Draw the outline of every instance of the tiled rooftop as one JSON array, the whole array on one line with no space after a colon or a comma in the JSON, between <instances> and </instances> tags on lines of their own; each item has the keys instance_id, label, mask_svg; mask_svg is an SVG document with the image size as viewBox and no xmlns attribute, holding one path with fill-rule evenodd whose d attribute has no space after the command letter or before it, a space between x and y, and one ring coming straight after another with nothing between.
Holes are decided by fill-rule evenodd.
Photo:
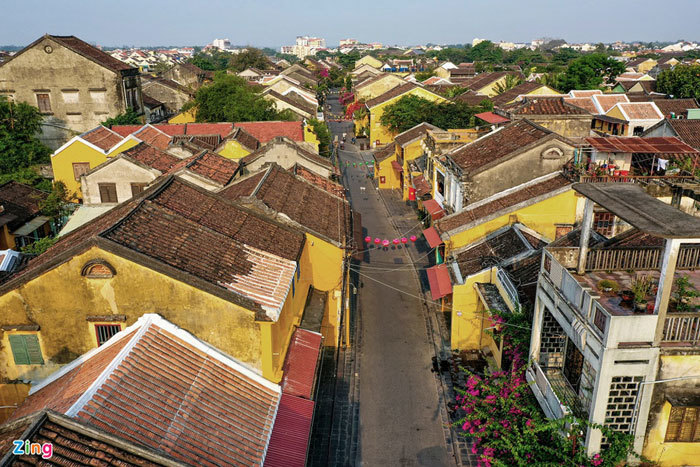
<instances>
[{"instance_id":1,"label":"tiled rooftop","mask_svg":"<svg viewBox=\"0 0 700 467\"><path fill-rule=\"evenodd\" d=\"M231 181L239 166L238 162L224 157L210 151L205 151L200 154L193 157L186 167L189 171L213 181L220 185L225 185Z\"/></svg>"},{"instance_id":2,"label":"tiled rooftop","mask_svg":"<svg viewBox=\"0 0 700 467\"><path fill-rule=\"evenodd\" d=\"M303 128L303 123L298 121L267 121L265 122L238 122L233 125L237 128L242 128L263 144L264 144L276 137L285 136L293 141L300 142L304 141Z\"/></svg>"},{"instance_id":3,"label":"tiled rooftop","mask_svg":"<svg viewBox=\"0 0 700 467\"><path fill-rule=\"evenodd\" d=\"M150 125L146 125L139 130L133 133L138 139L152 146L161 150L167 149L172 137Z\"/></svg>"},{"instance_id":4,"label":"tiled rooftop","mask_svg":"<svg viewBox=\"0 0 700 467\"><path fill-rule=\"evenodd\" d=\"M407 144L420 137L426 135L428 130L438 130L440 129L431 124L426 122L420 124L415 126L414 127L399 134L394 138L394 142L400 146Z\"/></svg>"},{"instance_id":5,"label":"tiled rooftop","mask_svg":"<svg viewBox=\"0 0 700 467\"><path fill-rule=\"evenodd\" d=\"M80 135L80 138L96 146L106 152L124 139L120 135L109 129L103 126L99 126L91 130Z\"/></svg>"},{"instance_id":6,"label":"tiled rooftop","mask_svg":"<svg viewBox=\"0 0 700 467\"><path fill-rule=\"evenodd\" d=\"M174 166L183 161L179 158L167 153L148 144L144 143L139 143L138 145L125 151L120 153L145 165L156 169L162 173L166 173Z\"/></svg>"},{"instance_id":7,"label":"tiled rooftop","mask_svg":"<svg viewBox=\"0 0 700 467\"><path fill-rule=\"evenodd\" d=\"M511 114L516 115L586 115L590 113L582 108L565 102L564 97L525 97L523 100L506 106L507 111Z\"/></svg>"}]
</instances>

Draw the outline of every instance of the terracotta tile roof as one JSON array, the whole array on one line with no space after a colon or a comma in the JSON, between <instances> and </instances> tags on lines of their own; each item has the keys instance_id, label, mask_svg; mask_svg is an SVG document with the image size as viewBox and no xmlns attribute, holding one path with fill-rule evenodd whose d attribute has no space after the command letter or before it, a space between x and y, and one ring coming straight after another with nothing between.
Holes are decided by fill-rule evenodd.
<instances>
[{"instance_id":1,"label":"terracotta tile roof","mask_svg":"<svg viewBox=\"0 0 700 467\"><path fill-rule=\"evenodd\" d=\"M606 94L604 95L596 95L591 98L594 103L597 103L597 108L598 110L594 113L606 113L613 107L618 103L622 103L629 102L629 100L625 94Z\"/></svg>"},{"instance_id":2,"label":"terracotta tile roof","mask_svg":"<svg viewBox=\"0 0 700 467\"><path fill-rule=\"evenodd\" d=\"M584 109L588 112L595 115L599 113L597 108L593 100L589 97L565 97L564 100L567 103Z\"/></svg>"},{"instance_id":3,"label":"terracotta tile roof","mask_svg":"<svg viewBox=\"0 0 700 467\"><path fill-rule=\"evenodd\" d=\"M154 168L162 173L167 173L169 170L182 161L181 159L145 143L139 143L138 145L123 152L121 154L137 161L149 167Z\"/></svg>"},{"instance_id":4,"label":"terracotta tile roof","mask_svg":"<svg viewBox=\"0 0 700 467\"><path fill-rule=\"evenodd\" d=\"M268 318L276 319L276 315L283 302L305 242L305 237L302 232L264 217L203 189L176 178L168 177L160 183L64 236L43 254L30 261L28 265L5 283L5 287L12 287L55 264L96 242L107 249L114 243L128 249L118 254L139 258L147 257L152 260L148 267L214 293L221 294L230 300L256 312L265 311Z\"/></svg>"},{"instance_id":5,"label":"terracotta tile roof","mask_svg":"<svg viewBox=\"0 0 700 467\"><path fill-rule=\"evenodd\" d=\"M391 157L395 154L395 150L396 144L392 142L384 146L373 151L373 156L376 162L380 162L385 160L390 157Z\"/></svg>"},{"instance_id":6,"label":"terracotta tile roof","mask_svg":"<svg viewBox=\"0 0 700 467\"><path fill-rule=\"evenodd\" d=\"M189 465L261 465L264 459L280 399L280 389L234 360L156 315L148 314L113 339L125 340L120 358L102 356L103 352L112 354L110 342L87 354L82 362L77 361L74 370L90 364L90 360L97 358L109 365L81 381L81 385L63 384L72 393L84 397L68 416L108 433L120 436L130 442L137 443ZM50 377L39 391L29 396L25 404L38 406L34 399L41 393L53 393L59 380ZM65 413L62 405L57 411Z\"/></svg>"},{"instance_id":7,"label":"terracotta tile roof","mask_svg":"<svg viewBox=\"0 0 700 467\"><path fill-rule=\"evenodd\" d=\"M513 207L529 200L550 194L569 186L572 182L560 174L542 177L534 183L530 182L514 188L506 193L493 196L442 219L436 223L436 229L442 234L480 220L497 213L503 212L504 214Z\"/></svg>"},{"instance_id":8,"label":"terracotta tile roof","mask_svg":"<svg viewBox=\"0 0 700 467\"><path fill-rule=\"evenodd\" d=\"M513 227L510 227L503 232L479 242L454 255L454 258L460 270L462 277L465 278L487 268L497 265L510 258L526 252L531 249L530 245L522 240Z\"/></svg>"},{"instance_id":9,"label":"terracotta tile roof","mask_svg":"<svg viewBox=\"0 0 700 467\"><path fill-rule=\"evenodd\" d=\"M334 182L311 171L305 167L299 164L296 164L289 169L294 174L301 177L315 185L334 195L344 199L346 198L344 186Z\"/></svg>"},{"instance_id":10,"label":"terracotta tile roof","mask_svg":"<svg viewBox=\"0 0 700 467\"><path fill-rule=\"evenodd\" d=\"M697 101L692 98L687 98L683 99L658 99L653 101L666 118L671 118L671 113L674 113L678 117L686 118L688 109L695 109L699 108Z\"/></svg>"},{"instance_id":11,"label":"terracotta tile roof","mask_svg":"<svg viewBox=\"0 0 700 467\"><path fill-rule=\"evenodd\" d=\"M536 82L535 82L526 81L498 95L491 98L491 99L495 106L504 105L516 99L521 95L526 95L545 86Z\"/></svg>"},{"instance_id":12,"label":"terracotta tile roof","mask_svg":"<svg viewBox=\"0 0 700 467\"><path fill-rule=\"evenodd\" d=\"M263 122L240 122L234 123L234 127L244 129L262 144L264 144L277 137L286 137L297 142L304 142L303 123L299 121L265 121Z\"/></svg>"},{"instance_id":13,"label":"terracotta tile roof","mask_svg":"<svg viewBox=\"0 0 700 467\"><path fill-rule=\"evenodd\" d=\"M553 134L551 131L525 120L520 120L491 133L473 142L449 152L448 156L466 173L472 172L487 164L498 160L518 151L528 145Z\"/></svg>"},{"instance_id":14,"label":"terracotta tile roof","mask_svg":"<svg viewBox=\"0 0 700 467\"><path fill-rule=\"evenodd\" d=\"M575 98L584 97L590 97L594 95L600 95L604 93L600 90L572 90L568 93L573 97Z\"/></svg>"},{"instance_id":15,"label":"terracotta tile roof","mask_svg":"<svg viewBox=\"0 0 700 467\"><path fill-rule=\"evenodd\" d=\"M190 97L194 97L195 93L189 88L173 80L159 76L154 76L142 75L142 89L144 94L149 93L149 84L153 83L161 85L186 95Z\"/></svg>"},{"instance_id":16,"label":"terracotta tile roof","mask_svg":"<svg viewBox=\"0 0 700 467\"><path fill-rule=\"evenodd\" d=\"M418 138L422 137L426 135L428 130L440 130L439 128L433 125L426 122L424 122L414 126L414 127L399 134L394 138L394 142L399 146L403 146L412 142Z\"/></svg>"},{"instance_id":17,"label":"terracotta tile roof","mask_svg":"<svg viewBox=\"0 0 700 467\"><path fill-rule=\"evenodd\" d=\"M144 125L144 127L132 134L140 140L158 149L163 150L167 149L171 141L171 136L170 136L150 125Z\"/></svg>"},{"instance_id":18,"label":"terracotta tile roof","mask_svg":"<svg viewBox=\"0 0 700 467\"><path fill-rule=\"evenodd\" d=\"M268 171L265 169L236 180L232 183L222 189L219 194L230 200L238 200L239 198L248 197L252 195Z\"/></svg>"},{"instance_id":19,"label":"terracotta tile roof","mask_svg":"<svg viewBox=\"0 0 700 467\"><path fill-rule=\"evenodd\" d=\"M153 109L157 107L161 106L164 104L162 102L144 93L142 93L142 98L144 105L148 108Z\"/></svg>"},{"instance_id":20,"label":"terracotta tile roof","mask_svg":"<svg viewBox=\"0 0 700 467\"><path fill-rule=\"evenodd\" d=\"M337 173L337 169L328 159L308 150L304 147L284 137L276 137L275 139L269 142L254 152L240 159L240 164L244 166L266 156L267 153L273 150L276 145L286 145L294 150L302 157L326 169L332 173ZM275 160L270 160L267 162L277 162L276 156L272 155Z\"/></svg>"},{"instance_id":21,"label":"terracotta tile roof","mask_svg":"<svg viewBox=\"0 0 700 467\"><path fill-rule=\"evenodd\" d=\"M5 207L4 211L0 210L0 215L6 213L10 212L18 217L22 221L30 218L39 214L41 209L40 203L47 198L48 193L41 191L30 186L13 181L8 181L0 186L0 206Z\"/></svg>"},{"instance_id":22,"label":"terracotta tile roof","mask_svg":"<svg viewBox=\"0 0 700 467\"><path fill-rule=\"evenodd\" d=\"M189 135L212 135L216 134L223 138L227 136L233 129L233 123L221 122L219 123L190 123L184 124L185 128L184 134Z\"/></svg>"},{"instance_id":23,"label":"terracotta tile roof","mask_svg":"<svg viewBox=\"0 0 700 467\"><path fill-rule=\"evenodd\" d=\"M226 136L225 140L232 139L236 141L240 144L245 148L251 152L257 150L261 145L260 141L247 131L243 128L237 126L230 134Z\"/></svg>"},{"instance_id":24,"label":"terracotta tile roof","mask_svg":"<svg viewBox=\"0 0 700 467\"><path fill-rule=\"evenodd\" d=\"M205 151L200 154L193 157L191 161L186 165L186 169L196 174L209 179L223 186L230 182L237 170L239 166L238 162L209 151Z\"/></svg>"},{"instance_id":25,"label":"terracotta tile roof","mask_svg":"<svg viewBox=\"0 0 700 467\"><path fill-rule=\"evenodd\" d=\"M81 40L74 36L62 36L48 35L51 39L98 64L114 72L118 72L137 69L117 59L97 48Z\"/></svg>"},{"instance_id":26,"label":"terracotta tile roof","mask_svg":"<svg viewBox=\"0 0 700 467\"><path fill-rule=\"evenodd\" d=\"M143 125L115 125L111 127L112 131L118 134L123 137L126 137L134 133L143 128Z\"/></svg>"},{"instance_id":27,"label":"terracotta tile roof","mask_svg":"<svg viewBox=\"0 0 700 467\"><path fill-rule=\"evenodd\" d=\"M653 102L627 102L615 104L627 117L626 120L651 120L655 119L660 120L664 119L663 115Z\"/></svg>"},{"instance_id":28,"label":"terracotta tile roof","mask_svg":"<svg viewBox=\"0 0 700 467\"><path fill-rule=\"evenodd\" d=\"M478 74L472 78L460 83L460 85L468 88L474 91L477 91L504 77L509 74L513 74L522 78L524 76L520 73L516 73L504 71L499 71L497 72L487 72Z\"/></svg>"},{"instance_id":29,"label":"terracotta tile roof","mask_svg":"<svg viewBox=\"0 0 700 467\"><path fill-rule=\"evenodd\" d=\"M472 106L476 106L480 104L485 100L489 101L491 100L487 95L478 93L474 91L469 90L453 98L453 101L458 102L463 102L467 104Z\"/></svg>"},{"instance_id":30,"label":"terracotta tile roof","mask_svg":"<svg viewBox=\"0 0 700 467\"><path fill-rule=\"evenodd\" d=\"M584 109L565 102L563 97L526 97L521 101L503 107L507 112L513 115L589 115L589 112Z\"/></svg>"},{"instance_id":31,"label":"terracotta tile roof","mask_svg":"<svg viewBox=\"0 0 700 467\"><path fill-rule=\"evenodd\" d=\"M497 114L490 112L483 112L473 115L476 117L490 124L496 124L505 123L510 121L509 119Z\"/></svg>"},{"instance_id":32,"label":"terracotta tile roof","mask_svg":"<svg viewBox=\"0 0 700 467\"><path fill-rule=\"evenodd\" d=\"M80 138L96 146L106 152L124 139L121 136L115 132L101 125L80 135Z\"/></svg>"},{"instance_id":33,"label":"terracotta tile roof","mask_svg":"<svg viewBox=\"0 0 700 467\"><path fill-rule=\"evenodd\" d=\"M264 96L268 96L275 100L280 101L292 106L297 109L305 113L310 115L315 119L317 108L308 102L301 98L295 98L290 95L292 94L283 95L271 89L267 89L263 94Z\"/></svg>"},{"instance_id":34,"label":"terracotta tile roof","mask_svg":"<svg viewBox=\"0 0 700 467\"><path fill-rule=\"evenodd\" d=\"M690 146L700 151L700 119L670 119L668 122L681 140Z\"/></svg>"},{"instance_id":35,"label":"terracotta tile roof","mask_svg":"<svg viewBox=\"0 0 700 467\"><path fill-rule=\"evenodd\" d=\"M173 459L145 448L140 444L128 442L119 436L107 433L94 427L54 412L41 412L34 415L0 427L0 458L11 452L12 439L24 439L32 443L43 444L49 442L53 445L53 455L48 463L53 466L63 466L70 467L93 464L98 460L103 465L129 465L146 467L171 466L176 463ZM14 457L3 465L33 465L41 463L41 457L36 455L23 455Z\"/></svg>"},{"instance_id":36,"label":"terracotta tile roof","mask_svg":"<svg viewBox=\"0 0 700 467\"><path fill-rule=\"evenodd\" d=\"M626 72L621 74L616 77L616 81L630 81L628 80L636 81L643 77L646 73L634 72Z\"/></svg>"},{"instance_id":37,"label":"terracotta tile roof","mask_svg":"<svg viewBox=\"0 0 700 467\"><path fill-rule=\"evenodd\" d=\"M664 239L661 237L655 236L642 232L635 228L629 230L596 245L595 246L596 249L601 249L613 247L662 247L664 243Z\"/></svg>"},{"instance_id":38,"label":"terracotta tile roof","mask_svg":"<svg viewBox=\"0 0 700 467\"><path fill-rule=\"evenodd\" d=\"M390 90L374 98L367 101L366 104L368 108L371 108L386 102L397 97L409 92L414 89L418 88L418 86L412 83L405 83Z\"/></svg>"},{"instance_id":39,"label":"terracotta tile roof","mask_svg":"<svg viewBox=\"0 0 700 467\"><path fill-rule=\"evenodd\" d=\"M346 200L335 196L273 163L265 170L265 174L258 185L256 190L246 196L253 196L268 207L277 212L285 215L295 222L309 230L314 234L323 236L341 244L345 244L346 239L352 236L351 208ZM235 183L218 192L222 196L232 200L239 192ZM252 182L246 185L251 186Z\"/></svg>"}]
</instances>

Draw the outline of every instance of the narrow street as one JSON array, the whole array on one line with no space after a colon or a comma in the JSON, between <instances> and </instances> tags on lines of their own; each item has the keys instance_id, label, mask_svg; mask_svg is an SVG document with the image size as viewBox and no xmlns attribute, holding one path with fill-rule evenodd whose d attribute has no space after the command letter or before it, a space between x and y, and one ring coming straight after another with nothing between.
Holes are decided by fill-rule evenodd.
<instances>
[{"instance_id":1,"label":"narrow street","mask_svg":"<svg viewBox=\"0 0 700 467\"><path fill-rule=\"evenodd\" d=\"M358 459L345 459L344 465L382 466L387 465L416 466L454 465L454 460L447 450L442 410L435 376L431 371L435 349L428 332L426 314L422 302L419 282L411 263L407 248L417 248L410 242L407 247L370 248L355 271L359 276L358 302L359 328L357 332L361 344L357 350L357 372L353 375L359 382L359 433ZM372 160L368 152L361 152L351 142L352 122L328 122L333 135L348 134L348 140L340 155L343 183L349 191L348 196L353 208L361 213L365 235L387 239L401 237L404 232L397 232L386 206L367 174L366 165L358 163ZM342 112L335 96L330 96L333 114ZM420 234L417 218L414 223L415 229L409 234Z\"/></svg>"}]
</instances>

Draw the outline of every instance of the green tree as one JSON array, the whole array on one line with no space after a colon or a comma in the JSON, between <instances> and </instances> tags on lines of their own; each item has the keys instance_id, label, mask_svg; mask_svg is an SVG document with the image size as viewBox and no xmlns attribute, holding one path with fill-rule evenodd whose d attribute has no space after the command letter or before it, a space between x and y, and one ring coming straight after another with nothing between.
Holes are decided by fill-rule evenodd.
<instances>
[{"instance_id":1,"label":"green tree","mask_svg":"<svg viewBox=\"0 0 700 467\"><path fill-rule=\"evenodd\" d=\"M468 51L467 56L470 61L481 61L489 63L503 63L504 53L503 49L489 41L482 41Z\"/></svg>"},{"instance_id":2,"label":"green tree","mask_svg":"<svg viewBox=\"0 0 700 467\"><path fill-rule=\"evenodd\" d=\"M232 55L229 61L229 68L233 69L234 71L239 72L251 67L261 69L266 69L270 68L271 64L267 56L259 49L251 47L247 47L245 51Z\"/></svg>"},{"instance_id":3,"label":"green tree","mask_svg":"<svg viewBox=\"0 0 700 467\"><path fill-rule=\"evenodd\" d=\"M416 72L415 75L416 80L421 82L426 80L435 75L434 70L430 70L428 71Z\"/></svg>"},{"instance_id":4,"label":"green tree","mask_svg":"<svg viewBox=\"0 0 700 467\"><path fill-rule=\"evenodd\" d=\"M522 83L522 78L518 75L513 74L509 74L505 76L503 83L498 82L495 88L496 93L500 95L509 90Z\"/></svg>"},{"instance_id":5,"label":"green tree","mask_svg":"<svg viewBox=\"0 0 700 467\"><path fill-rule=\"evenodd\" d=\"M308 119L308 124L312 126L315 134L319 141L319 155L326 157L330 157L330 153L331 133L328 127L325 122L322 122L316 119Z\"/></svg>"},{"instance_id":6,"label":"green tree","mask_svg":"<svg viewBox=\"0 0 700 467\"><path fill-rule=\"evenodd\" d=\"M25 103L16 103L8 101L5 97L0 96L0 173L5 174L35 165L48 162L51 150L37 139L37 135L41 127L42 117L37 108Z\"/></svg>"},{"instance_id":7,"label":"green tree","mask_svg":"<svg viewBox=\"0 0 700 467\"><path fill-rule=\"evenodd\" d=\"M567 92L573 89L599 89L605 82L610 83L614 82L615 77L626 70L623 63L611 58L604 54L595 53L582 56L570 63L566 71L561 77L558 88L563 92Z\"/></svg>"},{"instance_id":8,"label":"green tree","mask_svg":"<svg viewBox=\"0 0 700 467\"><path fill-rule=\"evenodd\" d=\"M216 49L206 52L197 52L187 61L204 70L215 71L224 70L228 68L231 55L233 54Z\"/></svg>"},{"instance_id":9,"label":"green tree","mask_svg":"<svg viewBox=\"0 0 700 467\"><path fill-rule=\"evenodd\" d=\"M115 125L135 125L143 123L142 117L137 114L131 107L126 112L110 118L109 118L100 124L109 128Z\"/></svg>"},{"instance_id":10,"label":"green tree","mask_svg":"<svg viewBox=\"0 0 700 467\"><path fill-rule=\"evenodd\" d=\"M403 132L423 122L429 123L443 129L466 128L474 126L473 118L474 114L489 110L488 105L471 106L462 102L446 102L438 103L413 95L409 95L386 107L380 121L382 125L395 132Z\"/></svg>"},{"instance_id":11,"label":"green tree","mask_svg":"<svg viewBox=\"0 0 700 467\"><path fill-rule=\"evenodd\" d=\"M353 69L356 61L361 58L359 51L353 50L347 54L339 53L337 58L339 63L345 68Z\"/></svg>"},{"instance_id":12,"label":"green tree","mask_svg":"<svg viewBox=\"0 0 700 467\"><path fill-rule=\"evenodd\" d=\"M20 249L24 253L30 255L39 255L45 252L49 248L55 244L58 238L50 237L44 237Z\"/></svg>"},{"instance_id":13,"label":"green tree","mask_svg":"<svg viewBox=\"0 0 700 467\"><path fill-rule=\"evenodd\" d=\"M666 70L660 73L657 79L656 87L658 92L662 92L671 95L676 98L700 98L700 65L681 65L679 64L672 69Z\"/></svg>"},{"instance_id":14,"label":"green tree","mask_svg":"<svg viewBox=\"0 0 700 467\"><path fill-rule=\"evenodd\" d=\"M274 120L280 117L275 108L274 103L264 98L260 93L258 87L251 86L245 79L234 75L229 75L223 72L215 74L214 83L202 87L197 90L194 100L184 106L182 110L196 109L196 121L201 122L229 122L252 121L265 121Z\"/></svg>"},{"instance_id":15,"label":"green tree","mask_svg":"<svg viewBox=\"0 0 700 467\"><path fill-rule=\"evenodd\" d=\"M348 92L352 90L353 85L352 80L350 75L347 75L345 79L345 87Z\"/></svg>"},{"instance_id":16,"label":"green tree","mask_svg":"<svg viewBox=\"0 0 700 467\"><path fill-rule=\"evenodd\" d=\"M53 219L55 223L60 228L64 219L68 216L70 212L71 200L75 198L75 193L70 193L63 182L57 180L53 185L51 190L47 197L38 204L42 214Z\"/></svg>"}]
</instances>

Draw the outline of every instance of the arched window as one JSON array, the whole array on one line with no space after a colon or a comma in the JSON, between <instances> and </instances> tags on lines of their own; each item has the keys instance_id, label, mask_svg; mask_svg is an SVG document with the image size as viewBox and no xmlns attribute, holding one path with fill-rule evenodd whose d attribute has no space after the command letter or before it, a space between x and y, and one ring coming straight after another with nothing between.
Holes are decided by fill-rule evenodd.
<instances>
[{"instance_id":1,"label":"arched window","mask_svg":"<svg viewBox=\"0 0 700 467\"><path fill-rule=\"evenodd\" d=\"M82 268L81 275L90 278L102 279L105 278L110 278L116 275L116 271L113 266L106 261L101 259L95 259L87 262Z\"/></svg>"},{"instance_id":2,"label":"arched window","mask_svg":"<svg viewBox=\"0 0 700 467\"><path fill-rule=\"evenodd\" d=\"M546 148L541 154L542 159L557 159L561 158L564 154L562 150L556 147Z\"/></svg>"}]
</instances>

